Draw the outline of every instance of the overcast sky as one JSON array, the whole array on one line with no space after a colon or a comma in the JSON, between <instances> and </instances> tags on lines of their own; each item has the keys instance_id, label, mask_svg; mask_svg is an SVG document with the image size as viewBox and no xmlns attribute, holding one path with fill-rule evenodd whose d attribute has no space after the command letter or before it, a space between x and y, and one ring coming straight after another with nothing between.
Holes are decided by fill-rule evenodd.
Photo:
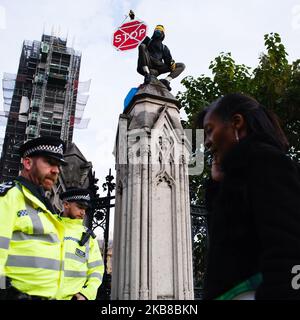
<instances>
[{"instance_id":1,"label":"overcast sky","mask_svg":"<svg viewBox=\"0 0 300 320\"><path fill-rule=\"evenodd\" d=\"M173 95L184 88L180 85L180 80L187 75L198 76L202 74L210 74L208 68L210 61L221 52L231 52L235 61L253 67L257 65L258 57L264 49L263 34L278 31L289 54L289 62L300 57L300 0L188 0L176 2L171 0L123 0L83 0L0 0L0 75L2 79L3 72L16 73L23 40L40 40L43 31L49 34L53 31L64 38L68 35L68 45L82 52L80 76L81 81L92 79L89 102L86 107L84 117L91 118L88 128L84 130L76 129L73 140L88 160L93 162L97 177L102 182L110 167L114 170L114 158L112 154L119 115L123 109L123 101L128 91L142 83L143 79L136 71L137 49L120 53L112 47L112 34L123 21L131 8L137 17L146 22L150 37L156 24L164 24L166 31L165 44L169 47L175 61L186 63L186 69L183 74L172 82ZM0 102L2 106L2 93Z\"/></svg>"}]
</instances>

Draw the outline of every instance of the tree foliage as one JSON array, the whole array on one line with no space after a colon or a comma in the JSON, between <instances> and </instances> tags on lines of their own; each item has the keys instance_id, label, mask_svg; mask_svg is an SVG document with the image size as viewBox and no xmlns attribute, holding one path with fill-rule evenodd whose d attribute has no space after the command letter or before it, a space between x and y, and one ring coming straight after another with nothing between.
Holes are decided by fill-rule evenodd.
<instances>
[{"instance_id":1,"label":"tree foliage","mask_svg":"<svg viewBox=\"0 0 300 320\"><path fill-rule=\"evenodd\" d=\"M288 55L279 35L276 33L264 34L264 42L266 51L259 56L258 64L255 68L251 68L243 64L237 64L230 53L223 52L210 63L209 68L213 76L200 75L197 79L190 76L183 79L182 82L186 89L184 92L179 92L177 96L183 107L187 115L187 120L184 126L188 128L194 127L195 120L200 111L206 106L219 97L228 93L238 92L250 95L254 97L268 109L274 111L277 115L291 145L289 155L297 161L300 161L300 58L290 64L287 59ZM200 203L202 199L201 182L207 175L206 169L202 178L193 177L190 181L192 189L196 189L196 193L191 195L193 201Z\"/></svg>"}]
</instances>

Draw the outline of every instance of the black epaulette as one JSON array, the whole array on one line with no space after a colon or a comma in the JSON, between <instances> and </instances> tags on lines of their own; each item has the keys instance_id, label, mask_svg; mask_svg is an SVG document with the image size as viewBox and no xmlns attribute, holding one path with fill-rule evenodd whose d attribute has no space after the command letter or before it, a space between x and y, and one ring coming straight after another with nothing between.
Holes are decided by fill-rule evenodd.
<instances>
[{"instance_id":1,"label":"black epaulette","mask_svg":"<svg viewBox=\"0 0 300 320\"><path fill-rule=\"evenodd\" d=\"M15 182L13 181L10 181L0 184L0 196L2 196L6 195L6 194L8 191L9 190L15 186Z\"/></svg>"}]
</instances>

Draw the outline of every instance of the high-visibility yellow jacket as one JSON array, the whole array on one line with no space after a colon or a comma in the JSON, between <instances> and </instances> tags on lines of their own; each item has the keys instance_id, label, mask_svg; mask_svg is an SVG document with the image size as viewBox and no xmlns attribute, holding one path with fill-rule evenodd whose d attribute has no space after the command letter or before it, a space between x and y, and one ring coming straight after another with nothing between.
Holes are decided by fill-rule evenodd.
<instances>
[{"instance_id":1,"label":"high-visibility yellow jacket","mask_svg":"<svg viewBox=\"0 0 300 320\"><path fill-rule=\"evenodd\" d=\"M56 298L62 300L70 300L74 294L79 293L83 295L89 300L94 300L96 297L98 289L101 283L104 270L104 267L97 240L90 237L86 244L81 247L79 243L82 237L82 233L86 231L82 219L71 219L66 217L62 217L62 220L65 226L65 234L64 245L65 249L64 268L64 278L62 287Z\"/></svg>"},{"instance_id":2,"label":"high-visibility yellow jacket","mask_svg":"<svg viewBox=\"0 0 300 320\"><path fill-rule=\"evenodd\" d=\"M19 290L27 294L39 296L51 299L55 297L62 280L63 266L63 258L64 252L63 247L64 227L58 215L52 214L40 200L27 188L16 181L16 185L0 195L0 272L11 279L12 285Z\"/></svg>"}]
</instances>

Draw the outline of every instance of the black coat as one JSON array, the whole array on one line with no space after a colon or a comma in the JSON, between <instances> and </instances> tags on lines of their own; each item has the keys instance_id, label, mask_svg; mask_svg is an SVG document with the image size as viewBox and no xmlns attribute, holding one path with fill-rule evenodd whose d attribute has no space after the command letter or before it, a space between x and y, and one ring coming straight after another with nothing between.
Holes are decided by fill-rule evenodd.
<instances>
[{"instance_id":1,"label":"black coat","mask_svg":"<svg viewBox=\"0 0 300 320\"><path fill-rule=\"evenodd\" d=\"M208 207L211 211L209 226L209 250L207 260L207 266L204 295L207 300L216 298L245 280L257 273L262 273L263 281L256 291L256 299L300 299L300 290L293 289L291 283L293 278L292 269L294 265L300 265L300 174L298 165L289 158L268 138L260 136L250 136L240 141L228 154L223 162L224 180L219 184L217 193L215 186L207 190Z\"/></svg>"},{"instance_id":2,"label":"black coat","mask_svg":"<svg viewBox=\"0 0 300 320\"><path fill-rule=\"evenodd\" d=\"M170 66L172 61L173 61L172 56L168 47L162 43L163 39L154 39L147 37L141 42L146 45L150 54L150 55L154 61L152 60L154 62L156 61L162 63L167 64L165 65ZM157 64L160 65L159 63Z\"/></svg>"}]
</instances>

